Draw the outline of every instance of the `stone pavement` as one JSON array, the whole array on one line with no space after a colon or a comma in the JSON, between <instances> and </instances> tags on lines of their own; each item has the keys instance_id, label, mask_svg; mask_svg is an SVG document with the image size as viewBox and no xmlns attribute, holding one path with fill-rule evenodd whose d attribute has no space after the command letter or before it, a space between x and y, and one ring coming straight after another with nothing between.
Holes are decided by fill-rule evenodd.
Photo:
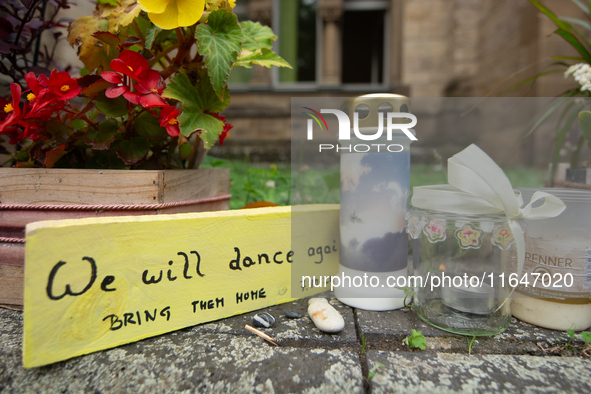
<instances>
[{"instance_id":1,"label":"stone pavement","mask_svg":"<svg viewBox=\"0 0 591 394\"><path fill-rule=\"evenodd\" d=\"M197 326L43 367L28 370L22 369L22 312L0 308L0 392L7 393L166 393L171 392L242 393L368 393L544 393L551 392L584 393L591 392L591 362L590 358L556 356L555 340L567 340L566 334L534 327L514 319L506 332L493 337L479 337L473 342L470 356L466 337L450 334L426 325L410 311L372 312L353 309L332 298L330 302L343 314L347 325L340 334L325 334L317 330L305 313L308 304L306 299L264 309L277 318L274 327L262 330L280 342L281 347L275 347L244 329L244 324L252 324L253 312ZM427 351L411 350L401 342L413 328L419 330L427 337ZM282 313L287 307L305 314L302 319L287 319Z\"/></svg>"}]
</instances>

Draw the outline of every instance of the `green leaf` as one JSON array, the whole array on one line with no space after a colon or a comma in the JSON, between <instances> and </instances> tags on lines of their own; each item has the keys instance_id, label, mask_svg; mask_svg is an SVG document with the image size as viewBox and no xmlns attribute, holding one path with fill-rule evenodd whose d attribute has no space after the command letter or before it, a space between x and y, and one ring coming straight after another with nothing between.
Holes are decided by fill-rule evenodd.
<instances>
[{"instance_id":1,"label":"green leaf","mask_svg":"<svg viewBox=\"0 0 591 394\"><path fill-rule=\"evenodd\" d=\"M178 119L181 126L181 130L185 136L189 136L182 130L183 124L188 130L192 130L189 135L196 130L201 129L200 138L203 140L205 149L210 149L216 142L224 127L224 123L218 119L210 115L202 113L194 116L184 112Z\"/></svg>"},{"instance_id":2,"label":"green leaf","mask_svg":"<svg viewBox=\"0 0 591 394\"><path fill-rule=\"evenodd\" d=\"M585 36L578 31L570 24L562 20L553 12L536 0L529 0L532 4L545 14L557 25L559 29L555 33L560 35L568 42L578 51L579 51L588 62L591 57L589 53L575 36L578 35L589 47L589 43Z\"/></svg>"},{"instance_id":3,"label":"green leaf","mask_svg":"<svg viewBox=\"0 0 591 394\"><path fill-rule=\"evenodd\" d=\"M159 120L154 116L148 112L143 112L138 116L137 116L134 122L134 126L136 131L140 136L145 138L149 140L157 140L165 138L168 135L164 127L160 127Z\"/></svg>"},{"instance_id":4,"label":"green leaf","mask_svg":"<svg viewBox=\"0 0 591 394\"><path fill-rule=\"evenodd\" d=\"M373 379L374 376L375 378L375 373L374 371L370 371L368 374L368 378L369 380Z\"/></svg>"},{"instance_id":5,"label":"green leaf","mask_svg":"<svg viewBox=\"0 0 591 394\"><path fill-rule=\"evenodd\" d=\"M542 12L548 16L559 28L566 30L568 30L568 27L566 23L559 20L557 16L550 10L536 0L529 0L532 4Z\"/></svg>"},{"instance_id":6,"label":"green leaf","mask_svg":"<svg viewBox=\"0 0 591 394\"><path fill-rule=\"evenodd\" d=\"M580 19L565 17L560 17L560 20L571 23L572 24L577 24L589 30L591 30L591 24L588 24L590 23Z\"/></svg>"},{"instance_id":7,"label":"green leaf","mask_svg":"<svg viewBox=\"0 0 591 394\"><path fill-rule=\"evenodd\" d=\"M591 63L591 55L577 39L569 32L563 29L559 29L554 32L562 37L568 42L580 53L587 63Z\"/></svg>"},{"instance_id":8,"label":"green leaf","mask_svg":"<svg viewBox=\"0 0 591 394\"><path fill-rule=\"evenodd\" d=\"M151 49L157 35L162 29L156 26L151 27L146 30L145 47L147 49Z\"/></svg>"},{"instance_id":9,"label":"green leaf","mask_svg":"<svg viewBox=\"0 0 591 394\"><path fill-rule=\"evenodd\" d=\"M102 122L98 125L98 130L90 128L87 135L85 139L85 143L92 146L93 150L105 150L109 149L110 145L114 140L118 130L118 122L114 119L110 118Z\"/></svg>"},{"instance_id":10,"label":"green leaf","mask_svg":"<svg viewBox=\"0 0 591 394\"><path fill-rule=\"evenodd\" d=\"M205 56L205 65L209 72L211 83L217 96L223 100L225 92L225 87L232 65L236 60L241 49L241 45L244 40L244 36L238 22L235 14L222 10L218 10L210 13L207 24L200 24L197 28L195 34L197 41L197 47L200 54Z\"/></svg>"},{"instance_id":11,"label":"green leaf","mask_svg":"<svg viewBox=\"0 0 591 394\"><path fill-rule=\"evenodd\" d=\"M129 140L124 140L119 143L119 152L116 154L123 160L126 165L132 165L137 163L146 156L149 150L150 146L149 142L141 137L134 137Z\"/></svg>"},{"instance_id":12,"label":"green leaf","mask_svg":"<svg viewBox=\"0 0 591 394\"><path fill-rule=\"evenodd\" d=\"M213 90L211 85L205 72L201 72L196 76L198 79L195 85L186 73L180 73L176 75L163 93L163 97L175 99L183 103L183 112L178 119L180 129L183 135L188 137L193 133L199 129L204 130L199 134L204 142L205 149L209 149L214 145L223 129L223 122L204 112L215 113L223 111L228 105L230 101L229 95L226 93L224 101L220 100Z\"/></svg>"},{"instance_id":13,"label":"green leaf","mask_svg":"<svg viewBox=\"0 0 591 394\"><path fill-rule=\"evenodd\" d=\"M116 7L118 6L118 0L97 0L97 3L100 4L104 4Z\"/></svg>"},{"instance_id":14,"label":"green leaf","mask_svg":"<svg viewBox=\"0 0 591 394\"><path fill-rule=\"evenodd\" d=\"M416 293L414 290L414 287L408 286L410 287L396 287L396 289L401 290L403 291L406 297L412 297L417 294Z\"/></svg>"},{"instance_id":15,"label":"green leaf","mask_svg":"<svg viewBox=\"0 0 591 394\"><path fill-rule=\"evenodd\" d=\"M403 342L409 346L411 348L418 348L422 350L425 350L427 345L425 337L422 335L421 331L418 331L414 329L411 330L411 335L403 340Z\"/></svg>"},{"instance_id":16,"label":"green leaf","mask_svg":"<svg viewBox=\"0 0 591 394\"><path fill-rule=\"evenodd\" d=\"M364 337L364 333L365 332L361 331L362 339L362 343L361 352L359 353L363 354L365 353L366 343L366 341Z\"/></svg>"},{"instance_id":17,"label":"green leaf","mask_svg":"<svg viewBox=\"0 0 591 394\"><path fill-rule=\"evenodd\" d=\"M574 338L575 334L575 331L572 329L567 329L566 332L567 334L571 339Z\"/></svg>"},{"instance_id":18,"label":"green leaf","mask_svg":"<svg viewBox=\"0 0 591 394\"><path fill-rule=\"evenodd\" d=\"M579 125L582 131L583 138L587 141L591 149L591 112L589 111L581 111L578 116L579 121Z\"/></svg>"},{"instance_id":19,"label":"green leaf","mask_svg":"<svg viewBox=\"0 0 591 394\"><path fill-rule=\"evenodd\" d=\"M266 48L262 48L260 52L251 53L245 56L241 56L235 63L235 65L247 68L252 68L252 64L257 64L269 68L273 66L292 68L290 64L278 55L272 51Z\"/></svg>"},{"instance_id":20,"label":"green leaf","mask_svg":"<svg viewBox=\"0 0 591 394\"><path fill-rule=\"evenodd\" d=\"M581 335L583 339L587 344L591 344L591 332L582 332Z\"/></svg>"},{"instance_id":21,"label":"green leaf","mask_svg":"<svg viewBox=\"0 0 591 394\"><path fill-rule=\"evenodd\" d=\"M71 122L71 125L74 129L79 130L83 130L87 125L83 120L79 119L76 119Z\"/></svg>"},{"instance_id":22,"label":"green leaf","mask_svg":"<svg viewBox=\"0 0 591 394\"><path fill-rule=\"evenodd\" d=\"M54 141L58 143L62 143L67 141L68 137L75 131L71 128L56 120L49 120L46 124L46 131L52 136Z\"/></svg>"},{"instance_id":23,"label":"green leaf","mask_svg":"<svg viewBox=\"0 0 591 394\"><path fill-rule=\"evenodd\" d=\"M277 37L269 27L261 25L259 22L245 21L240 24L240 25L244 34L244 42L241 49L253 52L263 48L272 49L272 41L277 39Z\"/></svg>"},{"instance_id":24,"label":"green leaf","mask_svg":"<svg viewBox=\"0 0 591 394\"><path fill-rule=\"evenodd\" d=\"M215 113L221 112L229 105L230 101L229 96L226 96L224 100L220 100L216 95L208 81L207 73L201 71L196 77L197 80L194 84L186 73L180 73L176 75L163 93L163 97L175 99L183 103L184 106L196 107L200 110Z\"/></svg>"},{"instance_id":25,"label":"green leaf","mask_svg":"<svg viewBox=\"0 0 591 394\"><path fill-rule=\"evenodd\" d=\"M167 47L174 44L178 42L178 38L174 31L175 30L162 30L156 34L156 37L152 46L163 46ZM166 43L168 40L170 44Z\"/></svg>"},{"instance_id":26,"label":"green leaf","mask_svg":"<svg viewBox=\"0 0 591 394\"><path fill-rule=\"evenodd\" d=\"M120 117L127 114L127 100L122 96L112 99L113 98L108 98L102 93L95 97L96 106L100 112L107 116L114 117Z\"/></svg>"}]
</instances>

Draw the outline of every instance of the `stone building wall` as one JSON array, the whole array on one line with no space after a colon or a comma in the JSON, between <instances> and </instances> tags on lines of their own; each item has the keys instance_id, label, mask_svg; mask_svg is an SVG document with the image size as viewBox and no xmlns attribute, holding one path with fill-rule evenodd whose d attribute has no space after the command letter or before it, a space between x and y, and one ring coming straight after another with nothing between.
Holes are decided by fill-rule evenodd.
<instances>
[{"instance_id":1,"label":"stone building wall","mask_svg":"<svg viewBox=\"0 0 591 394\"><path fill-rule=\"evenodd\" d=\"M402 83L410 88L410 95L416 97L436 97L443 96L446 88L452 78L454 70L454 29L455 25L453 15L456 1L442 0L406 0L404 6L403 29Z\"/></svg>"}]
</instances>

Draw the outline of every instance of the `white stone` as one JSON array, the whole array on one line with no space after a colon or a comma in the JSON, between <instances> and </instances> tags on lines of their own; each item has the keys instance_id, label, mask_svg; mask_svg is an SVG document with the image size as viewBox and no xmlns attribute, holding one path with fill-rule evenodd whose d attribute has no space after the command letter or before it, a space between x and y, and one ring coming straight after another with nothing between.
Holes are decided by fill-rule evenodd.
<instances>
[{"instance_id":1,"label":"white stone","mask_svg":"<svg viewBox=\"0 0 591 394\"><path fill-rule=\"evenodd\" d=\"M328 303L327 299L323 298L312 298L309 300L308 315L319 330L329 333L337 333L343 330L345 325L344 319L338 311Z\"/></svg>"}]
</instances>

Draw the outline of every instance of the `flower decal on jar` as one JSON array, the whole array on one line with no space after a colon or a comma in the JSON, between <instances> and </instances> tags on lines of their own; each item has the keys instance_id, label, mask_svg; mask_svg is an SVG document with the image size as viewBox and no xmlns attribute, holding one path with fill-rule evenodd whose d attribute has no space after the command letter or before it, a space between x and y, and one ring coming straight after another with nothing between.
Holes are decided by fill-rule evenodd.
<instances>
[{"instance_id":1,"label":"flower decal on jar","mask_svg":"<svg viewBox=\"0 0 591 394\"><path fill-rule=\"evenodd\" d=\"M508 250L514 242L514 238L512 233L508 225L504 224L505 225L499 225L494 228L492 237L491 241L493 245L498 247L503 250Z\"/></svg>"},{"instance_id":2,"label":"flower decal on jar","mask_svg":"<svg viewBox=\"0 0 591 394\"><path fill-rule=\"evenodd\" d=\"M445 221L437 220L432 218L425 226L423 229L423 233L427 236L428 240L432 243L440 242L446 240L446 225Z\"/></svg>"},{"instance_id":3,"label":"flower decal on jar","mask_svg":"<svg viewBox=\"0 0 591 394\"><path fill-rule=\"evenodd\" d=\"M407 227L406 231L410 235L412 239L418 239L421 233L422 228L421 227L421 221L419 216L415 215L410 215L407 219Z\"/></svg>"},{"instance_id":4,"label":"flower decal on jar","mask_svg":"<svg viewBox=\"0 0 591 394\"><path fill-rule=\"evenodd\" d=\"M455 231L455 236L458 241L461 248L464 249L479 249L482 244L482 240L484 232L478 229L471 224L466 224L460 229Z\"/></svg>"}]
</instances>

